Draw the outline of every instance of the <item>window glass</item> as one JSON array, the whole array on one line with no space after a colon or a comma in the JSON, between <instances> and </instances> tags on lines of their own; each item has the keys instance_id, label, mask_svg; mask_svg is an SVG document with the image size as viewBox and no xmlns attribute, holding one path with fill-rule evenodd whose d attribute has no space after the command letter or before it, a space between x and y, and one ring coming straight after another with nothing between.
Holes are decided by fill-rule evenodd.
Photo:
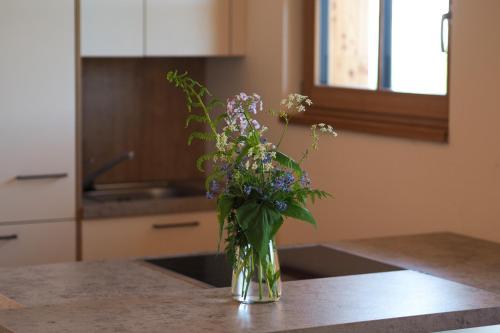
<instances>
[{"instance_id":1,"label":"window glass","mask_svg":"<svg viewBox=\"0 0 500 333\"><path fill-rule=\"evenodd\" d=\"M447 95L447 53L442 51L441 20L444 14L449 12L449 0L317 0L316 23L316 84L329 86L375 90L380 89L408 93ZM447 21L444 27L443 42L446 48L448 40L447 31Z\"/></svg>"},{"instance_id":2,"label":"window glass","mask_svg":"<svg viewBox=\"0 0 500 333\"><path fill-rule=\"evenodd\" d=\"M318 0L317 26L319 39L317 44L319 48L318 52L319 60L317 83L331 86L370 89L376 89L378 72L379 5L379 0Z\"/></svg>"},{"instance_id":3,"label":"window glass","mask_svg":"<svg viewBox=\"0 0 500 333\"><path fill-rule=\"evenodd\" d=\"M443 15L449 12L449 0L392 0L392 50L391 55L390 86L386 88L399 92L445 95L447 91L447 54L441 50L441 19ZM447 36L442 37L447 41Z\"/></svg>"}]
</instances>

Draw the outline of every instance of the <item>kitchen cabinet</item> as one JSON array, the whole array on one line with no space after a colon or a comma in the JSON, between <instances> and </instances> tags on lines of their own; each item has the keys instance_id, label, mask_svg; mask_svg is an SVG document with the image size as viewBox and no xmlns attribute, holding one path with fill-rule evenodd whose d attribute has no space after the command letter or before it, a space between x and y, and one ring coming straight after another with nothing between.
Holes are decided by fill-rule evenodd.
<instances>
[{"instance_id":1,"label":"kitchen cabinet","mask_svg":"<svg viewBox=\"0 0 500 333\"><path fill-rule=\"evenodd\" d=\"M75 100L75 1L65 0L0 0L0 95L0 223L21 221L66 219L74 221L75 211Z\"/></svg>"},{"instance_id":2,"label":"kitchen cabinet","mask_svg":"<svg viewBox=\"0 0 500 333\"><path fill-rule=\"evenodd\" d=\"M0 225L0 267L42 264L69 261L75 261L75 256L76 244L75 225L74 221L56 221L52 222L32 223L17 223L10 225Z\"/></svg>"},{"instance_id":3,"label":"kitchen cabinet","mask_svg":"<svg viewBox=\"0 0 500 333\"><path fill-rule=\"evenodd\" d=\"M171 255L183 253L190 253L204 251L215 251L217 247L218 235L218 227L216 213L211 211L203 212L174 214L138 217L84 220L82 224L82 243L84 260L94 260Z\"/></svg>"},{"instance_id":4,"label":"kitchen cabinet","mask_svg":"<svg viewBox=\"0 0 500 333\"><path fill-rule=\"evenodd\" d=\"M183 56L240 56L245 54L246 34L246 0L81 0L81 32L82 56L89 57L149 56L154 57Z\"/></svg>"},{"instance_id":5,"label":"kitchen cabinet","mask_svg":"<svg viewBox=\"0 0 500 333\"><path fill-rule=\"evenodd\" d=\"M143 56L144 31L143 27L144 23L143 0L80 0L81 16L81 56L114 56L118 57L135 56Z\"/></svg>"},{"instance_id":6,"label":"kitchen cabinet","mask_svg":"<svg viewBox=\"0 0 500 333\"><path fill-rule=\"evenodd\" d=\"M0 0L0 102L0 266L9 265L36 264L75 259L75 207L76 203L75 182L75 120L76 106L75 59L75 3L70 0Z\"/></svg>"},{"instance_id":7,"label":"kitchen cabinet","mask_svg":"<svg viewBox=\"0 0 500 333\"><path fill-rule=\"evenodd\" d=\"M146 55L153 56L170 55L197 56L202 55L206 56L223 55L229 54L229 0L146 0Z\"/></svg>"}]
</instances>

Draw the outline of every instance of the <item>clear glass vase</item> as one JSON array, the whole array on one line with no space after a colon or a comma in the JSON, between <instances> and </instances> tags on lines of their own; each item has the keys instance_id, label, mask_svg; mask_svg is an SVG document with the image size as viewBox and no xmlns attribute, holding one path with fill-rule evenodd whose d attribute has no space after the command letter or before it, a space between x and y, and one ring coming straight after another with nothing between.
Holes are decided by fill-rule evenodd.
<instances>
[{"instance_id":1,"label":"clear glass vase","mask_svg":"<svg viewBox=\"0 0 500 333\"><path fill-rule=\"evenodd\" d=\"M266 303L278 301L281 296L281 286L280 269L277 252L274 241L272 239L269 243L269 249L268 253L264 258L260 258L256 250L249 245L236 249L236 261L233 268L232 281L232 294L234 299L242 303Z\"/></svg>"}]
</instances>

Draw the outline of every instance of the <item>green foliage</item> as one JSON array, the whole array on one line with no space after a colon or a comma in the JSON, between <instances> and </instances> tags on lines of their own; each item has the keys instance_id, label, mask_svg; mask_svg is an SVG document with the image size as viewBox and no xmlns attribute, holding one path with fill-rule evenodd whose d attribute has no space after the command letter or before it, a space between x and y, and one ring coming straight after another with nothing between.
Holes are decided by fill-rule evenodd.
<instances>
[{"instance_id":1,"label":"green foliage","mask_svg":"<svg viewBox=\"0 0 500 333\"><path fill-rule=\"evenodd\" d=\"M262 259L269 254L269 243L283 223L283 216L274 208L269 207L268 205L252 200L246 202L236 210L237 221L244 233L250 244L257 252Z\"/></svg>"},{"instance_id":2,"label":"green foliage","mask_svg":"<svg viewBox=\"0 0 500 333\"><path fill-rule=\"evenodd\" d=\"M316 226L316 222L309 210L305 207L294 203L290 203L289 205L288 203L288 207L283 213L283 215L301 220Z\"/></svg>"},{"instance_id":3,"label":"green foliage","mask_svg":"<svg viewBox=\"0 0 500 333\"><path fill-rule=\"evenodd\" d=\"M215 140L216 136L211 133L206 133L195 131L196 132L192 132L188 138L188 145L191 145L193 140L196 139L203 141L211 141Z\"/></svg>"},{"instance_id":4,"label":"green foliage","mask_svg":"<svg viewBox=\"0 0 500 333\"><path fill-rule=\"evenodd\" d=\"M204 142L215 142L215 151L206 153L197 159L196 166L203 173L207 162L214 162L206 176L205 184L209 197L217 196L219 247L225 230L227 235L225 239L225 251L229 261L234 268L237 262L252 266L250 270L255 270L254 265L258 265L258 271L272 287L281 274L269 264L269 245L284 222L285 217L294 218L316 226L316 221L306 206L308 199L313 201L331 196L326 192L310 188L307 174L302 170L301 163L310 151L308 147L299 163L279 150L288 124L287 110L270 110L271 114L283 118L285 122L278 144L267 143L263 128L253 116L262 110L262 102L259 95L247 95L242 93L229 100L226 112L217 109L226 106L221 101L213 97L206 87L189 77L187 73L180 74L176 71L169 71L166 79L185 93L189 114L186 119L186 128L195 123L206 125L207 131L195 131L189 135L188 144L192 144L193 140L200 140ZM296 108L299 112L303 112L304 105L313 103L305 96L293 94L281 104L286 109ZM313 143L310 149L316 149L320 133L334 129L320 124L313 131Z\"/></svg>"},{"instance_id":5,"label":"green foliage","mask_svg":"<svg viewBox=\"0 0 500 333\"><path fill-rule=\"evenodd\" d=\"M286 168L292 169L294 171L299 175L299 177L303 175L303 172L299 164L296 162L291 158L284 154L284 153L277 151L276 154L276 160L278 163Z\"/></svg>"}]
</instances>

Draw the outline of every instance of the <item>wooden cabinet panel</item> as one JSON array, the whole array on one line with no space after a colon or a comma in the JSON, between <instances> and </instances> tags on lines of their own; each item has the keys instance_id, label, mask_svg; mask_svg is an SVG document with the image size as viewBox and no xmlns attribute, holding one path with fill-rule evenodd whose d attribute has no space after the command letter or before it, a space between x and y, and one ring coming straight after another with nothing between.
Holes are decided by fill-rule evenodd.
<instances>
[{"instance_id":1,"label":"wooden cabinet panel","mask_svg":"<svg viewBox=\"0 0 500 333\"><path fill-rule=\"evenodd\" d=\"M0 222L11 221L65 218L72 218L75 214L75 17L74 1L62 0L1 0L0 5L0 96ZM16 180L17 176L47 175L66 174L63 178L53 178Z\"/></svg>"},{"instance_id":2,"label":"wooden cabinet panel","mask_svg":"<svg viewBox=\"0 0 500 333\"><path fill-rule=\"evenodd\" d=\"M59 262L72 261L76 260L76 246L75 225L75 221L67 221L63 222L54 222L26 224L0 225L0 267L7 266L14 266L43 264Z\"/></svg>"},{"instance_id":3,"label":"wooden cabinet panel","mask_svg":"<svg viewBox=\"0 0 500 333\"><path fill-rule=\"evenodd\" d=\"M197 213L151 216L132 218L123 218L88 220L83 221L83 260L95 260L169 255L205 251L215 251L217 246L218 228L216 212L202 212Z\"/></svg>"},{"instance_id":4,"label":"wooden cabinet panel","mask_svg":"<svg viewBox=\"0 0 500 333\"><path fill-rule=\"evenodd\" d=\"M144 23L143 0L81 0L81 56L143 56L143 51Z\"/></svg>"},{"instance_id":5,"label":"wooden cabinet panel","mask_svg":"<svg viewBox=\"0 0 500 333\"><path fill-rule=\"evenodd\" d=\"M229 54L229 0L146 0L146 48L145 52L147 56L212 56Z\"/></svg>"}]
</instances>

